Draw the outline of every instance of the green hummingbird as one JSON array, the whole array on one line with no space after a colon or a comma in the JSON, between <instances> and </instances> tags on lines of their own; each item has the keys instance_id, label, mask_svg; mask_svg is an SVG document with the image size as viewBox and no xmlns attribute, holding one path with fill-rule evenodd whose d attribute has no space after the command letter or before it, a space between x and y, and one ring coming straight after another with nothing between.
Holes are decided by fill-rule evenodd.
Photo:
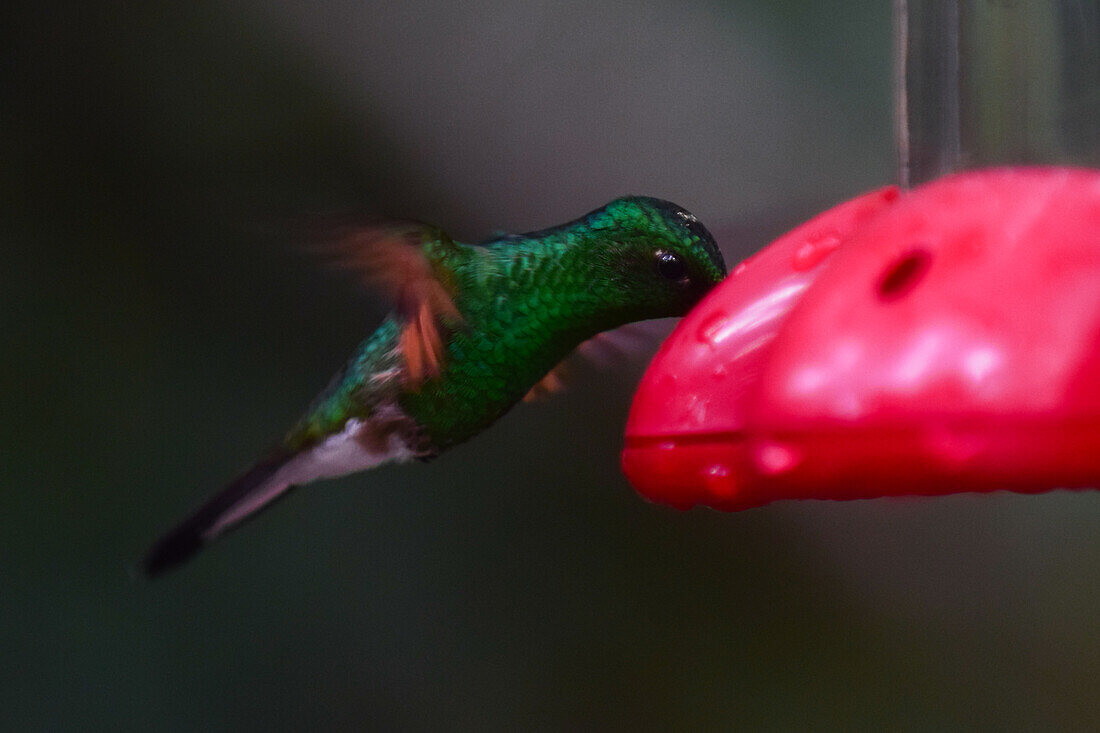
<instances>
[{"instance_id":1,"label":"green hummingbird","mask_svg":"<svg viewBox=\"0 0 1100 733\"><path fill-rule=\"evenodd\" d=\"M531 233L501 236L478 244L460 244L436 227L412 223L363 228L339 240L343 257L392 298L396 308L362 344L282 441L152 546L143 561L143 572L152 577L185 561L207 545L286 494L293 487L390 463L429 459L483 431L539 384L576 346L598 334L634 321L683 315L726 275L726 265L712 235L690 212L668 201L647 197L622 197L570 223Z\"/></svg>"}]
</instances>

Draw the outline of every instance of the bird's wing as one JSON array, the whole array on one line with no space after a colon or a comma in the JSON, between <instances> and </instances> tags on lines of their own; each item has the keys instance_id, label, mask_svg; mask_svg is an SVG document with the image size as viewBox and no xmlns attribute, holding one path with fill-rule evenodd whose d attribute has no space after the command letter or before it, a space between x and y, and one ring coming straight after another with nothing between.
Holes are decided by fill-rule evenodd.
<instances>
[{"instance_id":1,"label":"bird's wing","mask_svg":"<svg viewBox=\"0 0 1100 733\"><path fill-rule=\"evenodd\" d=\"M671 321L665 320L628 324L612 330L600 333L582 343L564 359L556 365L525 394L523 402L537 402L566 389L571 380L574 366L577 362L587 362L603 368L611 367L637 355L648 352L668 334Z\"/></svg>"},{"instance_id":2,"label":"bird's wing","mask_svg":"<svg viewBox=\"0 0 1100 733\"><path fill-rule=\"evenodd\" d=\"M541 401L556 393L565 389L571 369L570 363L575 352L573 352L555 366L535 384L531 388L523 397L523 401L528 403Z\"/></svg>"},{"instance_id":3,"label":"bird's wing","mask_svg":"<svg viewBox=\"0 0 1100 733\"><path fill-rule=\"evenodd\" d=\"M402 324L399 344L406 363L406 379L408 387L416 389L427 379L437 376L441 370L445 352L443 340L447 328L462 321L461 315L454 302L454 283L445 283L440 271L426 253L425 244L434 241L450 243L449 237L441 229L417 223L402 222L358 228L337 239L335 251L338 262L359 273L368 285L379 290L394 302Z\"/></svg>"}]
</instances>

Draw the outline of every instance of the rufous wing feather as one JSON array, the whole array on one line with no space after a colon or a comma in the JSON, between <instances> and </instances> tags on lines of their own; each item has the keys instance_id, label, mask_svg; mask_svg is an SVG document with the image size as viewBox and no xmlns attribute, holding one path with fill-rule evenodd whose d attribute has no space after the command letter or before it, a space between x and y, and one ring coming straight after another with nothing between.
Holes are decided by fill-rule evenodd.
<instances>
[{"instance_id":1,"label":"rufous wing feather","mask_svg":"<svg viewBox=\"0 0 1100 733\"><path fill-rule=\"evenodd\" d=\"M669 331L671 324L668 320L628 324L613 330L600 333L583 342L560 362L556 365L525 394L523 401L528 403L541 401L556 393L567 390L576 362L588 362L602 368L609 368L634 356L651 350Z\"/></svg>"},{"instance_id":2,"label":"rufous wing feather","mask_svg":"<svg viewBox=\"0 0 1100 733\"><path fill-rule=\"evenodd\" d=\"M338 262L360 273L368 285L386 294L395 304L402 325L399 344L406 363L406 384L416 390L426 380L440 375L444 360L444 335L449 327L461 322L461 314L455 305L451 290L440 278L440 274L425 253L424 244L432 240L448 240L447 234L437 228L415 223L393 223L361 228L337 239L336 253Z\"/></svg>"},{"instance_id":3,"label":"rufous wing feather","mask_svg":"<svg viewBox=\"0 0 1100 733\"><path fill-rule=\"evenodd\" d=\"M523 397L523 401L529 403L541 401L558 392L563 390L568 380L568 373L572 370L569 364L571 360L569 356L562 360L537 382L530 389ZM572 352L570 356L576 353Z\"/></svg>"}]
</instances>

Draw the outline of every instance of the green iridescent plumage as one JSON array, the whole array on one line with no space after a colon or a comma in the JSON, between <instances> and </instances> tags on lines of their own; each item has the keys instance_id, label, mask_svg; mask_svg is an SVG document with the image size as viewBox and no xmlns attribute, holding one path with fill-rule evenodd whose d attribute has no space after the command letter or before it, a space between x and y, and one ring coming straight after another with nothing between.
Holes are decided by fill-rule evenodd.
<instances>
[{"instance_id":1,"label":"green iridescent plumage","mask_svg":"<svg viewBox=\"0 0 1100 733\"><path fill-rule=\"evenodd\" d=\"M462 324L452 324L442 374L415 391L392 387L406 413L424 428L427 452L442 450L481 431L522 398L531 386L581 342L602 331L636 320L679 315L725 275L724 264L712 238L680 208L659 200L637 197L618 200L567 225L522 235L510 235L474 246L436 240L425 243L425 255L438 267L452 273L455 304L462 315ZM340 430L348 417L369 418L382 389L372 389L371 376L394 369L399 325L391 318L367 341L286 442L297 448ZM674 251L690 263L687 282L668 288L653 263L656 251Z\"/></svg>"},{"instance_id":2,"label":"green iridescent plumage","mask_svg":"<svg viewBox=\"0 0 1100 733\"><path fill-rule=\"evenodd\" d=\"M438 229L405 230L406 247L415 252L413 267L420 279L401 292L403 304L363 344L277 449L154 547L145 565L150 573L180 562L219 534L243 520L294 485L395 460L429 457L477 434L501 416L580 343L601 332L638 320L682 315L726 275L724 262L711 235L688 212L668 202L640 196L617 200L569 224L521 235L508 235L475 245L455 243ZM439 354L427 345L430 373L422 375L421 356L410 353L419 342L409 335L419 329L421 340L437 339ZM423 304L435 298L435 311Z\"/></svg>"}]
</instances>

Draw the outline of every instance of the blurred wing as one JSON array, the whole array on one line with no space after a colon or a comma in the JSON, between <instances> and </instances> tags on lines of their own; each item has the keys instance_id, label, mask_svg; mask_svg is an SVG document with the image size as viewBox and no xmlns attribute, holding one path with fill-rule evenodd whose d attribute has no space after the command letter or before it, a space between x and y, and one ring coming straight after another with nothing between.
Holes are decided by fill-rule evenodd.
<instances>
[{"instance_id":1,"label":"blurred wing","mask_svg":"<svg viewBox=\"0 0 1100 733\"><path fill-rule=\"evenodd\" d=\"M532 386L530 390L523 396L523 401L529 403L541 401L553 394L565 389L565 385L568 380L568 374L571 370L569 363L576 352L575 350L561 362L556 365L542 378Z\"/></svg>"},{"instance_id":2,"label":"blurred wing","mask_svg":"<svg viewBox=\"0 0 1100 733\"><path fill-rule=\"evenodd\" d=\"M399 344L406 363L406 379L409 387L416 389L427 379L438 376L442 368L445 353L443 339L447 326L462 320L448 287L440 280L440 274L425 253L424 244L431 241L449 241L448 236L440 229L416 223L393 223L380 226L360 228L338 239L335 253L340 264L359 273L368 285L381 291L394 302L402 325Z\"/></svg>"},{"instance_id":3,"label":"blurred wing","mask_svg":"<svg viewBox=\"0 0 1100 733\"><path fill-rule=\"evenodd\" d=\"M602 368L612 368L627 360L651 352L670 331L673 323L671 319L632 323L610 331L603 332L583 342L533 386L523 398L524 402L537 402L567 388L576 364L580 362L587 362Z\"/></svg>"}]
</instances>

